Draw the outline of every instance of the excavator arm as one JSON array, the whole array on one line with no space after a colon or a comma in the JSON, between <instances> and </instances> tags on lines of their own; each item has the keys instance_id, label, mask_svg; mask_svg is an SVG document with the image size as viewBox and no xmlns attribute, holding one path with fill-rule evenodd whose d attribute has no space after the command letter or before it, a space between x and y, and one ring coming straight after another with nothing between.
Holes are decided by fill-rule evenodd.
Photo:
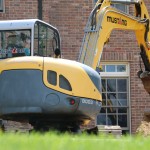
<instances>
[{"instance_id":1,"label":"excavator arm","mask_svg":"<svg viewBox=\"0 0 150 150\"><path fill-rule=\"evenodd\" d=\"M85 64L90 66L95 69L99 65L104 46L107 42L108 43L111 32L115 29L128 30L133 30L135 33L138 44L141 50L140 54L144 64L145 68L144 73L141 69L138 73L139 78L140 77L147 92L150 93L150 72L150 41L149 20L149 15L144 2L143 0L98 0L98 1L95 6L90 15L86 26L83 41L81 48L79 57L79 61ZM134 5L135 9L134 15L131 15L121 11L113 7L114 3L129 5Z\"/></svg>"}]
</instances>

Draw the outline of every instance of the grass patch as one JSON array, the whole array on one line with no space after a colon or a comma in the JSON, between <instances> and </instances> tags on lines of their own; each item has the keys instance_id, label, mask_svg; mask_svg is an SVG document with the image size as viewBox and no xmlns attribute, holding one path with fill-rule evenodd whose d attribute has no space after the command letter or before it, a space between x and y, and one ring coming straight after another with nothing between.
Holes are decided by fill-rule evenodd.
<instances>
[{"instance_id":1,"label":"grass patch","mask_svg":"<svg viewBox=\"0 0 150 150\"><path fill-rule=\"evenodd\" d=\"M26 149L32 150L30 149L37 150L97 150L95 149L100 150L98 149L105 150L148 150L150 146L150 138L144 138L140 136L132 137L134 136L122 136L121 138L117 138L105 136L84 135L76 135L62 134L52 133L38 134L40 133L25 134L1 133L0 134L0 149L3 150L28 150Z\"/></svg>"}]
</instances>

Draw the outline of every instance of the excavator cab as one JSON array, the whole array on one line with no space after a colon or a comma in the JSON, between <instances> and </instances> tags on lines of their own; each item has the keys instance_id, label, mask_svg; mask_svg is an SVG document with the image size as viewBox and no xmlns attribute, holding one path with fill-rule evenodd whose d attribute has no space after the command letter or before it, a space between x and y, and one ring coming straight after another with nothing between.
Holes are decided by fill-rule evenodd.
<instances>
[{"instance_id":1,"label":"excavator cab","mask_svg":"<svg viewBox=\"0 0 150 150\"><path fill-rule=\"evenodd\" d=\"M29 123L37 130L46 130L51 128L55 128L59 130L78 130L81 125L86 124L98 114L100 110L102 98L100 92L100 76L95 70L85 65L78 62L64 59L61 58L59 33L56 28L47 23L37 19L30 19L28 20L22 20L0 21L0 97L0 118L5 120L20 121L24 121Z\"/></svg>"},{"instance_id":2,"label":"excavator cab","mask_svg":"<svg viewBox=\"0 0 150 150\"><path fill-rule=\"evenodd\" d=\"M57 29L50 25L37 19L28 19L30 20L13 21L15 20L9 21L2 21L0 25L0 59L16 57L21 56L34 56L53 57L60 57L60 41L59 34L57 30Z\"/></svg>"}]
</instances>

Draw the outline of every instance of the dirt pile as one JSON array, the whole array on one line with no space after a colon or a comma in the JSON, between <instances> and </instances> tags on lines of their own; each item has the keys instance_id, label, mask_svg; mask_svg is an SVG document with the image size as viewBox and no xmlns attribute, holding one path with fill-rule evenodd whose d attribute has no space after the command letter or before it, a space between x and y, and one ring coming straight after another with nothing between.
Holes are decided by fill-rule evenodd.
<instances>
[{"instance_id":1,"label":"dirt pile","mask_svg":"<svg viewBox=\"0 0 150 150\"><path fill-rule=\"evenodd\" d=\"M3 122L1 126L1 130L5 132L30 132L28 131L32 130L32 126L28 123L27 122L23 122L9 121L3 120Z\"/></svg>"},{"instance_id":2,"label":"dirt pile","mask_svg":"<svg viewBox=\"0 0 150 150\"><path fill-rule=\"evenodd\" d=\"M146 121L142 121L140 125L137 129L136 133L141 135L146 136L144 137L150 136L150 122Z\"/></svg>"}]
</instances>

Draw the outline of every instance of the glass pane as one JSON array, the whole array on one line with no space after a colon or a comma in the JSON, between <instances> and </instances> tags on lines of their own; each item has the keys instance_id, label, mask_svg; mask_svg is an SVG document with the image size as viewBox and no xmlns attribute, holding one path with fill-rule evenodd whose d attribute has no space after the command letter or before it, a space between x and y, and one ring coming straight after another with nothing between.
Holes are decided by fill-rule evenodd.
<instances>
[{"instance_id":1,"label":"glass pane","mask_svg":"<svg viewBox=\"0 0 150 150\"><path fill-rule=\"evenodd\" d=\"M117 79L118 92L127 92L127 80L125 79Z\"/></svg>"},{"instance_id":2,"label":"glass pane","mask_svg":"<svg viewBox=\"0 0 150 150\"><path fill-rule=\"evenodd\" d=\"M72 91L72 88L70 82L62 75L60 75L59 78L59 87L66 90L71 91Z\"/></svg>"},{"instance_id":3,"label":"glass pane","mask_svg":"<svg viewBox=\"0 0 150 150\"><path fill-rule=\"evenodd\" d=\"M115 72L115 65L106 65L106 72Z\"/></svg>"},{"instance_id":4,"label":"glass pane","mask_svg":"<svg viewBox=\"0 0 150 150\"><path fill-rule=\"evenodd\" d=\"M117 93L108 93L107 96L107 105L110 106L116 106L117 105L116 94Z\"/></svg>"},{"instance_id":5,"label":"glass pane","mask_svg":"<svg viewBox=\"0 0 150 150\"><path fill-rule=\"evenodd\" d=\"M106 93L102 93L102 99L105 100L106 100Z\"/></svg>"},{"instance_id":6,"label":"glass pane","mask_svg":"<svg viewBox=\"0 0 150 150\"><path fill-rule=\"evenodd\" d=\"M101 108L100 114L101 113L106 113L106 108Z\"/></svg>"},{"instance_id":7,"label":"glass pane","mask_svg":"<svg viewBox=\"0 0 150 150\"><path fill-rule=\"evenodd\" d=\"M47 73L47 79L50 84L55 85L57 84L57 73L54 71L49 70Z\"/></svg>"},{"instance_id":8,"label":"glass pane","mask_svg":"<svg viewBox=\"0 0 150 150\"><path fill-rule=\"evenodd\" d=\"M12 30L10 31L0 31L0 58L8 58L20 56L30 56L31 52L30 53L31 47L31 31L29 30Z\"/></svg>"},{"instance_id":9,"label":"glass pane","mask_svg":"<svg viewBox=\"0 0 150 150\"><path fill-rule=\"evenodd\" d=\"M102 105L105 106L106 106L106 94L104 93L102 93Z\"/></svg>"},{"instance_id":10,"label":"glass pane","mask_svg":"<svg viewBox=\"0 0 150 150\"><path fill-rule=\"evenodd\" d=\"M102 92L106 92L106 79L102 79Z\"/></svg>"},{"instance_id":11,"label":"glass pane","mask_svg":"<svg viewBox=\"0 0 150 150\"><path fill-rule=\"evenodd\" d=\"M38 44L39 46L39 27L37 23L36 23L34 27L34 55L38 55L38 51L39 47Z\"/></svg>"},{"instance_id":12,"label":"glass pane","mask_svg":"<svg viewBox=\"0 0 150 150\"><path fill-rule=\"evenodd\" d=\"M127 108L118 108L118 113L127 113Z\"/></svg>"},{"instance_id":13,"label":"glass pane","mask_svg":"<svg viewBox=\"0 0 150 150\"><path fill-rule=\"evenodd\" d=\"M106 100L102 100L102 106L106 106Z\"/></svg>"},{"instance_id":14,"label":"glass pane","mask_svg":"<svg viewBox=\"0 0 150 150\"><path fill-rule=\"evenodd\" d=\"M127 93L118 93L118 105L121 106L127 106Z\"/></svg>"},{"instance_id":15,"label":"glass pane","mask_svg":"<svg viewBox=\"0 0 150 150\"><path fill-rule=\"evenodd\" d=\"M127 12L127 8L126 7L128 6L121 4L113 4L111 5L118 9L124 12Z\"/></svg>"},{"instance_id":16,"label":"glass pane","mask_svg":"<svg viewBox=\"0 0 150 150\"><path fill-rule=\"evenodd\" d=\"M116 92L116 79L107 79L107 91L110 92Z\"/></svg>"},{"instance_id":17,"label":"glass pane","mask_svg":"<svg viewBox=\"0 0 150 150\"><path fill-rule=\"evenodd\" d=\"M127 115L118 115L118 125L122 127L127 127Z\"/></svg>"},{"instance_id":18,"label":"glass pane","mask_svg":"<svg viewBox=\"0 0 150 150\"><path fill-rule=\"evenodd\" d=\"M54 57L54 51L59 48L59 38L57 32L54 32L56 31L52 29L48 26L41 24L43 23L38 22L35 24L34 31L35 29L34 34L34 55L45 56Z\"/></svg>"},{"instance_id":19,"label":"glass pane","mask_svg":"<svg viewBox=\"0 0 150 150\"><path fill-rule=\"evenodd\" d=\"M127 100L125 99L118 99L118 106L127 106Z\"/></svg>"},{"instance_id":20,"label":"glass pane","mask_svg":"<svg viewBox=\"0 0 150 150\"><path fill-rule=\"evenodd\" d=\"M127 93L118 93L118 99L127 99Z\"/></svg>"},{"instance_id":21,"label":"glass pane","mask_svg":"<svg viewBox=\"0 0 150 150\"><path fill-rule=\"evenodd\" d=\"M97 124L100 125L106 125L106 115L104 114L99 114L97 117Z\"/></svg>"},{"instance_id":22,"label":"glass pane","mask_svg":"<svg viewBox=\"0 0 150 150\"><path fill-rule=\"evenodd\" d=\"M47 28L47 56L53 57L54 52L58 47L58 36L52 29L48 28Z\"/></svg>"},{"instance_id":23,"label":"glass pane","mask_svg":"<svg viewBox=\"0 0 150 150\"><path fill-rule=\"evenodd\" d=\"M107 107L107 113L116 113L116 108L109 107L108 109Z\"/></svg>"},{"instance_id":24,"label":"glass pane","mask_svg":"<svg viewBox=\"0 0 150 150\"><path fill-rule=\"evenodd\" d=\"M117 124L116 119L116 115L108 115L107 117L107 121L108 125L116 125Z\"/></svg>"},{"instance_id":25,"label":"glass pane","mask_svg":"<svg viewBox=\"0 0 150 150\"><path fill-rule=\"evenodd\" d=\"M124 65L117 65L117 72L126 72L126 66Z\"/></svg>"},{"instance_id":26,"label":"glass pane","mask_svg":"<svg viewBox=\"0 0 150 150\"><path fill-rule=\"evenodd\" d=\"M47 55L46 46L47 31L47 28L40 23L36 23L35 25L34 40L34 55L42 56L46 56Z\"/></svg>"},{"instance_id":27,"label":"glass pane","mask_svg":"<svg viewBox=\"0 0 150 150\"><path fill-rule=\"evenodd\" d=\"M3 0L0 0L0 8L1 12L0 10L1 13L3 9Z\"/></svg>"},{"instance_id":28,"label":"glass pane","mask_svg":"<svg viewBox=\"0 0 150 150\"><path fill-rule=\"evenodd\" d=\"M47 56L46 44L47 32L47 28L45 26L41 25L39 25L39 55L42 56Z\"/></svg>"}]
</instances>

